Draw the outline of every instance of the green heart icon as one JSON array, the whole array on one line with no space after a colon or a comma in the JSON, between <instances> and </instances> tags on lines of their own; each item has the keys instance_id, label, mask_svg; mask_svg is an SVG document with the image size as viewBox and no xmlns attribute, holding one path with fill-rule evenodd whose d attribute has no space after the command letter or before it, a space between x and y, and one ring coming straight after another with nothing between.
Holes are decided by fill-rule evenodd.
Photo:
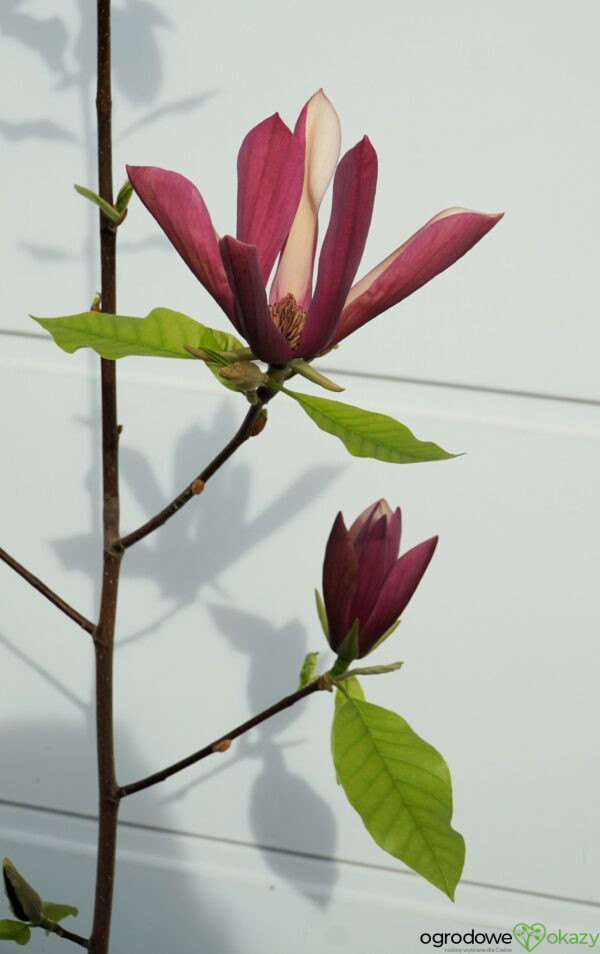
<instances>
[{"instance_id":1,"label":"green heart icon","mask_svg":"<svg viewBox=\"0 0 600 954\"><path fill-rule=\"evenodd\" d=\"M520 922L513 929L513 933L514 939L523 946L526 951L531 952L541 943L546 935L546 929L544 925L540 923L535 923L531 925Z\"/></svg>"}]
</instances>

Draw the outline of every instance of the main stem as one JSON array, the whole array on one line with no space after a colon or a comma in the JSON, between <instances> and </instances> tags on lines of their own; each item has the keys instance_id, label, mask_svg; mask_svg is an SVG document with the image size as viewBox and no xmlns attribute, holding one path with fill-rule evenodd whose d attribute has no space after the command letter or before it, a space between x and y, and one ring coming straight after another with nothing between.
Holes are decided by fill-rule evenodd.
<instances>
[{"instance_id":1,"label":"main stem","mask_svg":"<svg viewBox=\"0 0 600 954\"><path fill-rule=\"evenodd\" d=\"M121 554L114 552L111 544L119 535L118 429L115 362L102 359L101 366L103 514L103 534L104 546L102 588L99 622L94 638L96 671L96 722L99 802L99 824L94 919L88 950L93 954L108 954L114 884L119 798L115 771L113 717L113 651ZM97 91L96 102L98 137L98 165L99 195L113 205L112 160L111 39L110 0L97 0ZM111 222L100 212L100 245L102 310L111 314L116 314L116 231Z\"/></svg>"}]
</instances>

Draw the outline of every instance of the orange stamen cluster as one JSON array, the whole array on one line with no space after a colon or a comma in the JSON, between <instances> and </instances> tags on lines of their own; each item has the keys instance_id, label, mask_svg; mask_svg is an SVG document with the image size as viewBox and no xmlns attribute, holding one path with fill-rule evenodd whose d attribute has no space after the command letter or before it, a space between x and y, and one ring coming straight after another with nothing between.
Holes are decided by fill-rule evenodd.
<instances>
[{"instance_id":1,"label":"orange stamen cluster","mask_svg":"<svg viewBox=\"0 0 600 954\"><path fill-rule=\"evenodd\" d=\"M306 311L299 307L293 294L289 293L284 298L269 307L271 317L283 336L289 344L292 352L297 348L306 320Z\"/></svg>"}]
</instances>

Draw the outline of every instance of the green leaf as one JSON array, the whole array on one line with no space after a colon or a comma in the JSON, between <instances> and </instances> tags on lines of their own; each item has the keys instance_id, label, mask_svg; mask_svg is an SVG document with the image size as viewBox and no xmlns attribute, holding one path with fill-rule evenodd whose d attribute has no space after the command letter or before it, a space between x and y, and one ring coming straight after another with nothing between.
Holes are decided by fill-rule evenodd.
<instances>
[{"instance_id":1,"label":"green leaf","mask_svg":"<svg viewBox=\"0 0 600 954\"><path fill-rule=\"evenodd\" d=\"M22 946L27 945L31 938L31 932L29 927L22 922L6 919L0 921L0 940L14 940L18 944Z\"/></svg>"},{"instance_id":2,"label":"green leaf","mask_svg":"<svg viewBox=\"0 0 600 954\"><path fill-rule=\"evenodd\" d=\"M403 665L403 661L392 662L394 663L355 668L344 673L337 677L337 681L341 683L357 675L366 676L381 674L387 674L399 670Z\"/></svg>"},{"instance_id":3,"label":"green leaf","mask_svg":"<svg viewBox=\"0 0 600 954\"><path fill-rule=\"evenodd\" d=\"M321 595L319 591L315 588L315 597L318 616L325 636L329 641L329 626L325 606Z\"/></svg>"},{"instance_id":4,"label":"green leaf","mask_svg":"<svg viewBox=\"0 0 600 954\"><path fill-rule=\"evenodd\" d=\"M79 909L71 905L49 902L43 902L43 911L44 917L53 922L58 922L69 916L77 917L79 913Z\"/></svg>"},{"instance_id":5,"label":"green leaf","mask_svg":"<svg viewBox=\"0 0 600 954\"><path fill-rule=\"evenodd\" d=\"M122 219L122 213L115 208L93 191L80 185L74 184L74 188L78 193L98 206L106 216L115 224L119 224Z\"/></svg>"},{"instance_id":6,"label":"green leaf","mask_svg":"<svg viewBox=\"0 0 600 954\"><path fill-rule=\"evenodd\" d=\"M133 194L133 187L129 180L126 179L117 196L115 203L115 207L121 215L126 209Z\"/></svg>"},{"instance_id":7,"label":"green leaf","mask_svg":"<svg viewBox=\"0 0 600 954\"><path fill-rule=\"evenodd\" d=\"M303 662L299 678L298 689L302 689L311 682L312 682L315 676L316 669L319 651L307 653Z\"/></svg>"},{"instance_id":8,"label":"green leaf","mask_svg":"<svg viewBox=\"0 0 600 954\"><path fill-rule=\"evenodd\" d=\"M186 344L200 349L205 348L215 351L225 351L240 348L242 344L234 336L205 326L184 314L165 308L155 308L144 318L114 315L90 311L75 315L52 318L33 318L52 335L56 344L69 354L86 347L91 348L104 358L115 359L136 355L195 360L185 349Z\"/></svg>"},{"instance_id":9,"label":"green leaf","mask_svg":"<svg viewBox=\"0 0 600 954\"><path fill-rule=\"evenodd\" d=\"M349 800L361 817L367 829L378 845L429 881L452 899L463 868L465 849L463 837L451 827L452 805L451 779L447 765L437 751L413 732L405 720L395 713L351 696L335 709L332 736L333 759L338 776Z\"/></svg>"},{"instance_id":10,"label":"green leaf","mask_svg":"<svg viewBox=\"0 0 600 954\"><path fill-rule=\"evenodd\" d=\"M337 392L343 392L345 389L318 371L309 363L302 359L294 359L289 362L289 366L297 373L327 390Z\"/></svg>"},{"instance_id":11,"label":"green leaf","mask_svg":"<svg viewBox=\"0 0 600 954\"><path fill-rule=\"evenodd\" d=\"M389 416L361 409L338 401L291 391L283 388L284 392L296 401L319 428L339 438L352 456L372 458L389 463L414 463L448 459L458 456L447 452L434 443L419 441L407 427Z\"/></svg>"},{"instance_id":12,"label":"green leaf","mask_svg":"<svg viewBox=\"0 0 600 954\"><path fill-rule=\"evenodd\" d=\"M72 353L81 348L91 348L103 358L117 359L129 356L144 356L198 360L186 350L186 345L212 352L239 350L243 344L233 335L207 327L186 315L167 308L155 308L144 318L113 315L90 311L70 316L51 318L31 317L51 334L56 344L67 353ZM218 377L219 363L207 362L209 368L221 384L232 390L237 390Z\"/></svg>"},{"instance_id":13,"label":"green leaf","mask_svg":"<svg viewBox=\"0 0 600 954\"><path fill-rule=\"evenodd\" d=\"M332 726L331 745L333 754L333 732L335 724L335 715L340 707L346 702L349 696L353 698L364 700L364 693L358 679L353 676L343 681L343 688L337 688L335 692L334 711L334 721ZM339 786L341 783L340 778L335 768L336 781Z\"/></svg>"}]
</instances>

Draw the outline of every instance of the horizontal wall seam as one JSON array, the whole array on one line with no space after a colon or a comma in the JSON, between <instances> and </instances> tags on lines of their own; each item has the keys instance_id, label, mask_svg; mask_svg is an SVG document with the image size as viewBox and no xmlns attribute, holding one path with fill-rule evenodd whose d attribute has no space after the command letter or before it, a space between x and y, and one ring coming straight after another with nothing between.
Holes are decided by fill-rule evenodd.
<instances>
[{"instance_id":1,"label":"horizontal wall seam","mask_svg":"<svg viewBox=\"0 0 600 954\"><path fill-rule=\"evenodd\" d=\"M600 406L600 399L580 397L543 392L531 391L432 379L410 377L338 368L327 365L318 366L325 373L345 377L349 377L403 384L412 384L426 387L443 388L519 398L525 398L563 403L569 403L587 406ZM51 343L51 339L46 335L41 333L17 331L8 329L0 329L0 335L18 338L35 339Z\"/></svg>"},{"instance_id":2,"label":"horizontal wall seam","mask_svg":"<svg viewBox=\"0 0 600 954\"><path fill-rule=\"evenodd\" d=\"M120 820L118 824L120 828L184 837L226 845L234 846L309 860L337 864L359 869L378 871L404 876L417 877L416 873L410 870L318 854L241 840L203 834L183 829L170 828L144 823ZM592 901L531 890L464 879L459 883L472 887L529 897L595 908L600 908L600 902ZM58 809L51 807L0 799L0 806L85 821L97 823L98 819L96 815Z\"/></svg>"}]
</instances>

